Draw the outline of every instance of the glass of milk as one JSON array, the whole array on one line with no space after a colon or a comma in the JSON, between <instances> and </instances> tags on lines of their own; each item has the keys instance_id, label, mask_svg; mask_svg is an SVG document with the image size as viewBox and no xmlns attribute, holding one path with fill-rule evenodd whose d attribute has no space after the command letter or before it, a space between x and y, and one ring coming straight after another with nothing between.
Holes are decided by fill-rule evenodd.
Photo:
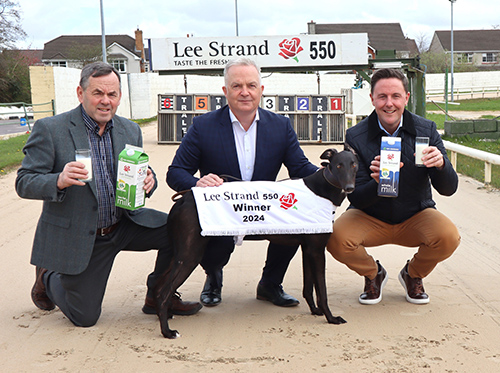
<instances>
[{"instance_id":1,"label":"glass of milk","mask_svg":"<svg viewBox=\"0 0 500 373\"><path fill-rule=\"evenodd\" d=\"M427 148L429 145L429 137L416 137L415 142L415 165L418 167L425 167L422 160L423 154L423 150Z\"/></svg>"},{"instance_id":2,"label":"glass of milk","mask_svg":"<svg viewBox=\"0 0 500 373\"><path fill-rule=\"evenodd\" d=\"M75 160L84 164L85 168L88 172L87 178L85 179L78 179L83 182L87 182L92 180L92 160L91 153L90 149L76 149L75 152Z\"/></svg>"}]
</instances>

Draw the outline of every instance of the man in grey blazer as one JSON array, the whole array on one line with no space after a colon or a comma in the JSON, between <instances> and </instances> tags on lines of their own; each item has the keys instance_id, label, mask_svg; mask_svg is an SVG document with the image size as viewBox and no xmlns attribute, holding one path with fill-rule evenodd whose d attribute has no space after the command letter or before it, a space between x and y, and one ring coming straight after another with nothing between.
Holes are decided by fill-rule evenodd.
<instances>
[{"instance_id":1,"label":"man in grey blazer","mask_svg":"<svg viewBox=\"0 0 500 373\"><path fill-rule=\"evenodd\" d=\"M137 251L158 250L155 268L147 280L146 303L143 308L144 313L155 313L153 291L157 278L168 268L172 255L166 244L166 229L167 213L145 208L129 211L115 206L116 171L119 154L127 144L142 146L142 134L138 125L124 118L115 115L121 99L120 75L114 68L104 62L97 62L83 67L77 93L81 105L66 113L37 121L23 150L25 157L16 179L16 192L23 198L43 200L43 209L37 226L32 250L31 263L36 266L36 278L31 295L36 307L45 310L52 310L56 304L75 326L93 326L101 315L101 306L107 282L115 256L122 250ZM190 315L195 313L203 306L196 302L184 302L176 295L173 304L174 314ZM93 177L89 182L79 181L87 178L88 173L83 163L75 161L75 149L91 149ZM152 169L148 169L144 187L147 197L151 196L157 185L156 177Z\"/></svg>"},{"instance_id":2,"label":"man in grey blazer","mask_svg":"<svg viewBox=\"0 0 500 373\"><path fill-rule=\"evenodd\" d=\"M318 168L308 161L301 148L288 118L259 108L259 104L264 87L261 82L260 71L255 62L247 58L239 58L228 62L224 71L225 85L223 89L229 105L218 110L196 117L178 149L167 174L167 182L172 189L179 191L194 187L210 187L222 185L221 175L229 175L235 178L250 181L275 180L282 165L286 166L290 177L304 177L316 172ZM265 266L257 290L257 299L271 301L274 305L286 307L299 305L299 300L284 292L282 284L289 263L299 247L273 244L269 245ZM206 306L215 306L221 303L223 268L228 262L234 247L233 237L212 237L208 245L201 263L207 275L206 281L200 297L201 303ZM200 178L193 176L199 170Z\"/></svg>"}]
</instances>

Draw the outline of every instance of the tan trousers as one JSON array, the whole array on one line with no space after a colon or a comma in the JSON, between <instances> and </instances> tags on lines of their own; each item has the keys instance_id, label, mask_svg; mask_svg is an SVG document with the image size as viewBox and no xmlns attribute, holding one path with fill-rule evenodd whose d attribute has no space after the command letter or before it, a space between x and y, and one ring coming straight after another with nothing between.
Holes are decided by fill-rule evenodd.
<instances>
[{"instance_id":1,"label":"tan trousers","mask_svg":"<svg viewBox=\"0 0 500 373\"><path fill-rule=\"evenodd\" d=\"M377 273L377 266L375 260L367 252L365 248L387 244L395 244L408 247L418 247L418 250L409 263L408 274L414 278L424 278L433 270L438 263L451 256L460 243L460 235L455 225L443 214L432 208L427 208L402 223L393 225L381 221L357 209L350 209L343 213L333 224L333 232L327 244L327 249L335 259L345 264L359 275L374 279Z\"/></svg>"}]
</instances>

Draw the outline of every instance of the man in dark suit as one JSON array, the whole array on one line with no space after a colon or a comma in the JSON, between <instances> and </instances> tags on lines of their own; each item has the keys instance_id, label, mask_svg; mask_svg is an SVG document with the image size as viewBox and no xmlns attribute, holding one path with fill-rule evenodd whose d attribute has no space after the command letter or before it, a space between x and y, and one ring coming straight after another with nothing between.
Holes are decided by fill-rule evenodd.
<instances>
[{"instance_id":1,"label":"man in dark suit","mask_svg":"<svg viewBox=\"0 0 500 373\"><path fill-rule=\"evenodd\" d=\"M43 207L34 238L31 261L36 267L36 280L31 293L32 299L37 307L44 310L52 310L56 304L75 326L93 326L100 316L102 302L107 282L115 256L122 250L137 251L158 250L156 264L147 281L148 288L144 313L156 313L153 298L153 290L156 280L168 266L172 255L166 244L166 228L167 214L155 210L143 208L133 211L117 208L114 203L118 156L127 144L142 146L142 134L138 125L115 114L121 99L120 74L107 63L98 62L83 67L77 93L81 105L66 113L37 121L23 150L25 157L16 179L16 192L23 198L43 200ZM88 173L83 163L75 161L75 149L91 149L93 178L87 182L79 181L87 178ZM177 296L174 301L174 313L187 315L195 313L203 306L196 302L184 302ZM148 169L144 187L147 197L152 194L158 183L153 171Z\"/></svg>"},{"instance_id":2,"label":"man in dark suit","mask_svg":"<svg viewBox=\"0 0 500 373\"><path fill-rule=\"evenodd\" d=\"M317 167L310 163L299 146L298 140L288 118L258 108L264 87L261 82L260 71L255 62L247 58L240 58L230 61L226 66L224 72L225 85L223 91L227 99L228 106L195 118L181 144L167 173L167 182L172 189L179 191L196 187L208 187L219 186L224 182L219 175L229 175L237 179L257 181L274 181L282 165L287 167L290 177L305 177L317 171ZM257 288L257 298L269 301L278 306L294 306L299 304L298 300L284 292L281 284L288 266L298 247L270 244L262 277ZM201 263L207 275L206 281L200 297L201 303L209 307L221 303L222 269L228 262L234 247L233 237L212 237L209 243ZM192 176L199 170L201 178Z\"/></svg>"}]
</instances>

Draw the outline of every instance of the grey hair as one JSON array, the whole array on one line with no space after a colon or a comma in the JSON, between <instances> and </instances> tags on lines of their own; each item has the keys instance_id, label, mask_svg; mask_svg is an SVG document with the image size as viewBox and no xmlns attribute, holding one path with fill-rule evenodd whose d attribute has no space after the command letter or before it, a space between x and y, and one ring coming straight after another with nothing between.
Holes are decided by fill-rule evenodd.
<instances>
[{"instance_id":1,"label":"grey hair","mask_svg":"<svg viewBox=\"0 0 500 373\"><path fill-rule=\"evenodd\" d=\"M106 63L101 61L97 61L87 65L82 69L81 74L79 85L84 91L89 85L89 81L90 77L96 77L105 76L114 73L118 78L120 86L121 91L121 80L120 75L116 69L112 66Z\"/></svg>"},{"instance_id":2,"label":"grey hair","mask_svg":"<svg viewBox=\"0 0 500 373\"><path fill-rule=\"evenodd\" d=\"M236 66L251 66L255 67L258 73L259 77L259 85L261 85L261 72L260 68L255 61L247 57L239 57L228 61L224 69L224 79L225 85L227 88L228 82L228 72L231 67Z\"/></svg>"}]
</instances>

